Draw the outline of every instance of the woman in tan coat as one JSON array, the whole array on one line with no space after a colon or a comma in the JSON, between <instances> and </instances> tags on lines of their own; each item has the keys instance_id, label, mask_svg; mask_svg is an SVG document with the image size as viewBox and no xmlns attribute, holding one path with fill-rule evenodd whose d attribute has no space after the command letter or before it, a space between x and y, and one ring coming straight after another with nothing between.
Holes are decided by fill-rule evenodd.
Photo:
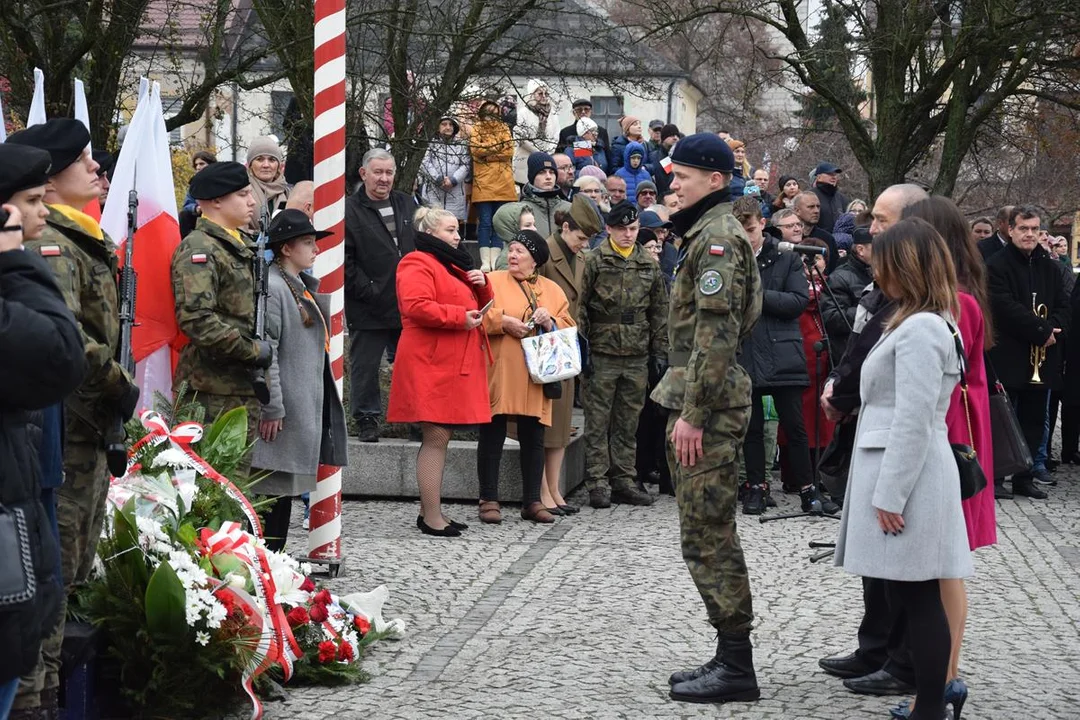
<instances>
[{"instance_id":1,"label":"woman in tan coat","mask_svg":"<svg viewBox=\"0 0 1080 720\"><path fill-rule=\"evenodd\" d=\"M554 216L557 228L547 240L550 258L539 271L540 275L555 282L567 296L570 317L577 317L585 259L578 254L588 247L590 239L603 229L603 218L595 203L586 194L578 194L574 199L569 211L557 211ZM558 514L576 514L579 508L567 504L561 492L560 481L565 451L570 441L574 391L574 380L565 380L563 385L561 398L552 401L552 424L544 433L545 463L544 479L541 489L541 501L546 508Z\"/></svg>"},{"instance_id":2,"label":"woman in tan coat","mask_svg":"<svg viewBox=\"0 0 1080 720\"><path fill-rule=\"evenodd\" d=\"M520 451L522 482L522 518L536 522L549 523L555 519L540 501L544 462L544 431L552 423L552 401L544 396L543 385L531 382L520 341L538 328L548 331L575 326L566 296L558 284L537 274L537 269L548 260L549 250L546 241L534 231L524 229L509 243L508 270L489 273L488 279L494 295L494 305L485 316L485 327L489 336L494 362L488 370L492 422L480 427L477 457L480 492L479 515L484 523L498 523L502 520L498 497L499 468L509 420L516 420Z\"/></svg>"},{"instance_id":3,"label":"woman in tan coat","mask_svg":"<svg viewBox=\"0 0 1080 720\"><path fill-rule=\"evenodd\" d=\"M499 106L495 101L486 100L481 106L478 113L479 119L473 128L470 141L470 151L473 163L473 181L470 201L475 205L477 218L477 238L483 271L490 271L503 245L493 230L493 218L496 211L504 203L518 200L512 164L515 146L509 127L502 118Z\"/></svg>"}]
</instances>

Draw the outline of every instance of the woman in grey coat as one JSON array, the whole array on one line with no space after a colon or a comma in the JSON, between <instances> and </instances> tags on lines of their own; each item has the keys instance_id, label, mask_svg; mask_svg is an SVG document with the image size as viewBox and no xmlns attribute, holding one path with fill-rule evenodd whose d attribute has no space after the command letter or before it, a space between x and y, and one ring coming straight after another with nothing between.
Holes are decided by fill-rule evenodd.
<instances>
[{"instance_id":1,"label":"woman in grey coat","mask_svg":"<svg viewBox=\"0 0 1080 720\"><path fill-rule=\"evenodd\" d=\"M458 139L460 128L458 122L452 117L446 116L440 119L438 135L430 141L427 152L421 164L420 172L423 183L422 196L424 203L430 207L442 208L452 212L459 221L467 219L466 186L471 170L471 156L467 145Z\"/></svg>"},{"instance_id":2,"label":"woman in grey coat","mask_svg":"<svg viewBox=\"0 0 1080 720\"><path fill-rule=\"evenodd\" d=\"M945 713L944 692L951 642L938 579L970 577L973 569L961 504L957 465L948 439L945 418L959 375L959 357L952 318L959 314L956 277L950 253L938 233L922 219L908 219L874 238L875 277L882 291L897 304L884 334L862 365L861 404L835 562L855 575L885 579L889 602L902 609L907 619L907 637L915 670L918 701L910 718L940 720Z\"/></svg>"},{"instance_id":3,"label":"woman in grey coat","mask_svg":"<svg viewBox=\"0 0 1080 720\"><path fill-rule=\"evenodd\" d=\"M328 296L317 294L319 281L308 273L318 253L316 240L330 233L315 231L303 211L287 209L276 215L267 232L275 260L269 269L266 332L273 349L273 362L267 373L271 399L263 408L252 462L253 474L271 473L254 487L256 493L280 496L263 518L268 549L283 550L290 524L292 497L315 490L317 468L320 463L339 467L347 465L345 413L330 369Z\"/></svg>"}]
</instances>

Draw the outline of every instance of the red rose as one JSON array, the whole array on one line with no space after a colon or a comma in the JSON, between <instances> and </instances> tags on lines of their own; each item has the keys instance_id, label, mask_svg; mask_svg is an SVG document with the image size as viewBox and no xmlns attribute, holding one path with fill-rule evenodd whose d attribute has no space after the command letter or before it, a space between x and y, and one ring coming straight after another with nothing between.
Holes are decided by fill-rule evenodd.
<instances>
[{"instance_id":1,"label":"red rose","mask_svg":"<svg viewBox=\"0 0 1080 720\"><path fill-rule=\"evenodd\" d=\"M318 658L320 663L326 664L334 661L337 656L337 647L333 641L324 641L319 644L318 648L319 654Z\"/></svg>"},{"instance_id":2,"label":"red rose","mask_svg":"<svg viewBox=\"0 0 1080 720\"><path fill-rule=\"evenodd\" d=\"M361 635L366 635L370 630L370 623L367 619L360 615L356 615L354 618L354 626Z\"/></svg>"},{"instance_id":3,"label":"red rose","mask_svg":"<svg viewBox=\"0 0 1080 720\"><path fill-rule=\"evenodd\" d=\"M338 654L337 659L341 661L351 662L355 656L351 644L343 640L338 650Z\"/></svg>"},{"instance_id":4,"label":"red rose","mask_svg":"<svg viewBox=\"0 0 1080 720\"><path fill-rule=\"evenodd\" d=\"M310 617L306 609L302 607L295 607L288 613L287 618L290 627L294 628L308 624L310 621Z\"/></svg>"},{"instance_id":5,"label":"red rose","mask_svg":"<svg viewBox=\"0 0 1080 720\"><path fill-rule=\"evenodd\" d=\"M325 605L315 604L310 607L309 615L312 622L319 623L325 622L328 618L328 611Z\"/></svg>"},{"instance_id":6,"label":"red rose","mask_svg":"<svg viewBox=\"0 0 1080 720\"><path fill-rule=\"evenodd\" d=\"M303 582L300 587L300 590L307 592L312 592L317 588L313 582L310 578L305 578Z\"/></svg>"},{"instance_id":7,"label":"red rose","mask_svg":"<svg viewBox=\"0 0 1080 720\"><path fill-rule=\"evenodd\" d=\"M315 594L313 601L314 603L325 606L330 604L332 601L331 595L328 590L324 589Z\"/></svg>"}]
</instances>

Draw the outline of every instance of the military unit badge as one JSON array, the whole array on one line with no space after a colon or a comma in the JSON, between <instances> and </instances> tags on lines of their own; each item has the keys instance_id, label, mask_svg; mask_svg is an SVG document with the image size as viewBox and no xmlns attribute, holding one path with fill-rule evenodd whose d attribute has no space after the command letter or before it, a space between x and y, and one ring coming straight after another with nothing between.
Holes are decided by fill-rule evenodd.
<instances>
[{"instance_id":1,"label":"military unit badge","mask_svg":"<svg viewBox=\"0 0 1080 720\"><path fill-rule=\"evenodd\" d=\"M722 289L723 283L721 274L715 270L706 270L699 279L699 290L704 295L714 295Z\"/></svg>"}]
</instances>

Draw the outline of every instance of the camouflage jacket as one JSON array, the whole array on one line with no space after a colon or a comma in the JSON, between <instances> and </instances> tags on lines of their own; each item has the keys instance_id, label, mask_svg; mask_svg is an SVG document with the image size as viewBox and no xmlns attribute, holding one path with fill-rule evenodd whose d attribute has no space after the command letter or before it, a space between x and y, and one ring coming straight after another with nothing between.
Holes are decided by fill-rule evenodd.
<instances>
[{"instance_id":1,"label":"camouflage jacket","mask_svg":"<svg viewBox=\"0 0 1080 720\"><path fill-rule=\"evenodd\" d=\"M254 339L255 298L254 293L254 250L221 227L205 218L200 218L195 229L182 240L172 257L171 274L178 325L191 342L182 349L173 384L186 381L192 390L230 396L254 396L251 380L257 349Z\"/></svg>"},{"instance_id":2,"label":"camouflage jacket","mask_svg":"<svg viewBox=\"0 0 1080 720\"><path fill-rule=\"evenodd\" d=\"M600 246L584 255L585 266L577 320L579 332L588 339L591 352L605 355L665 357L667 349L667 312L666 287L659 265L650 259L640 246L635 246L630 256L625 259L612 248L606 239Z\"/></svg>"},{"instance_id":3,"label":"camouflage jacket","mask_svg":"<svg viewBox=\"0 0 1080 720\"><path fill-rule=\"evenodd\" d=\"M670 368L652 394L652 399L668 409L681 411L681 418L695 427L703 427L710 411L746 407L751 404L751 382L748 374L735 360L742 339L750 334L761 313L762 295L760 278L753 250L740 224L733 215L731 202L717 204L705 210L684 235L671 295L669 322L670 347L669 358Z\"/></svg>"},{"instance_id":4,"label":"camouflage jacket","mask_svg":"<svg viewBox=\"0 0 1080 720\"><path fill-rule=\"evenodd\" d=\"M26 251L41 254L53 272L66 304L78 321L84 343L88 372L82 384L65 404L67 432L70 439L85 442L96 442L101 439L102 433L114 423L124 394L132 380L116 360L119 346L119 294L117 282L118 261L112 241L105 235L101 240L87 233L86 229L50 206L47 225L40 238L25 243Z\"/></svg>"}]
</instances>

